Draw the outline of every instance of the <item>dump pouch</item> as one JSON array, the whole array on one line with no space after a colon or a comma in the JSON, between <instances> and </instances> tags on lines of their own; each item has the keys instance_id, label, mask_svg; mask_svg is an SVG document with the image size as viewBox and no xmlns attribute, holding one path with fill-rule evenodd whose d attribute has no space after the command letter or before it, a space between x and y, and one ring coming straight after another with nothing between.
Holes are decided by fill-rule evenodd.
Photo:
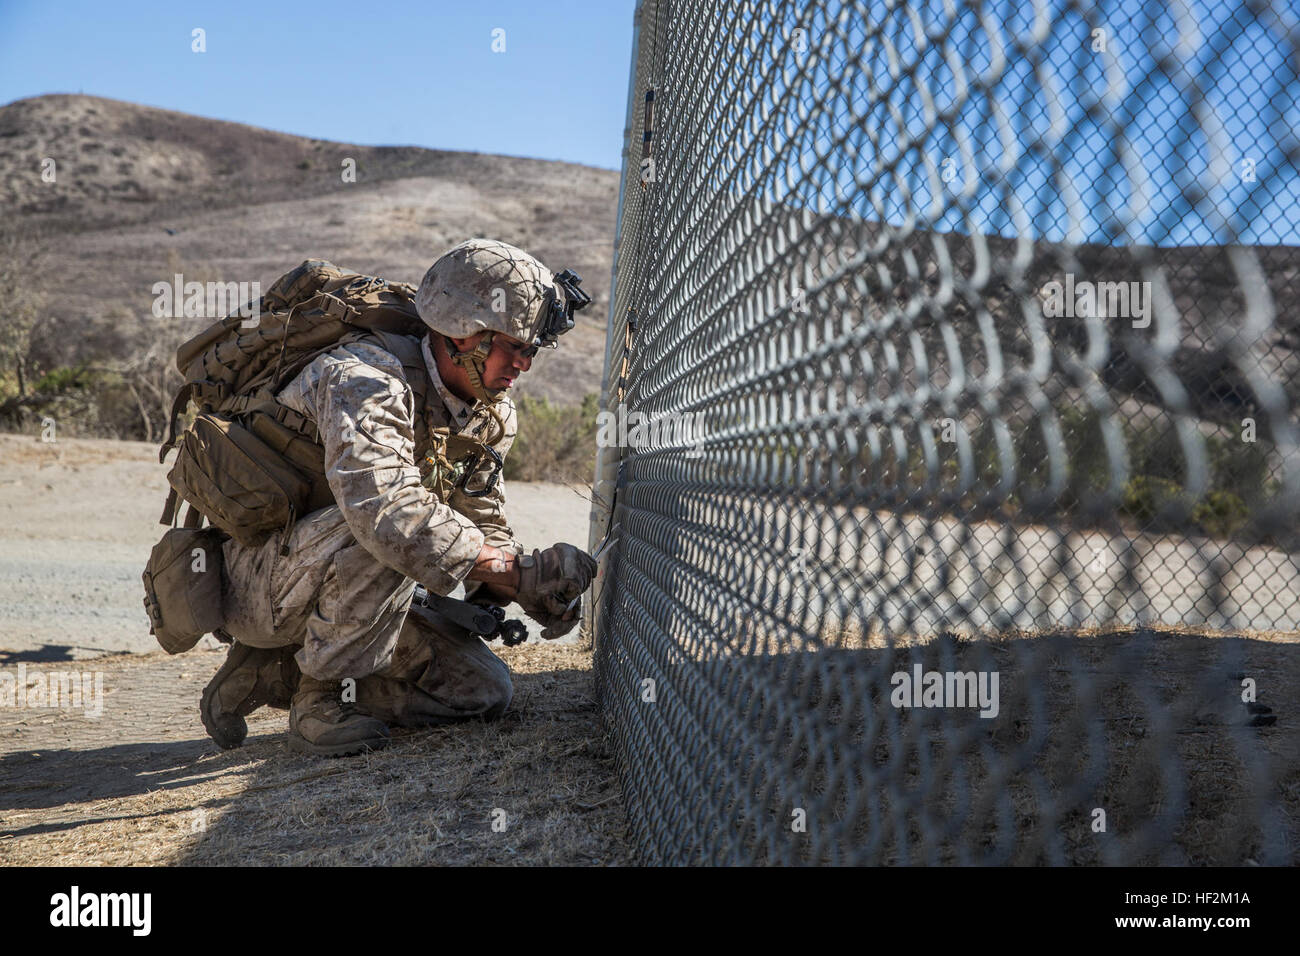
<instances>
[{"instance_id":1,"label":"dump pouch","mask_svg":"<svg viewBox=\"0 0 1300 956\"><path fill-rule=\"evenodd\" d=\"M170 528L154 547L142 577L145 591L144 605L150 620L151 630L161 647L172 655L191 649L204 634L211 633L223 625L224 618L222 604L222 537L216 529Z\"/></svg>"}]
</instances>

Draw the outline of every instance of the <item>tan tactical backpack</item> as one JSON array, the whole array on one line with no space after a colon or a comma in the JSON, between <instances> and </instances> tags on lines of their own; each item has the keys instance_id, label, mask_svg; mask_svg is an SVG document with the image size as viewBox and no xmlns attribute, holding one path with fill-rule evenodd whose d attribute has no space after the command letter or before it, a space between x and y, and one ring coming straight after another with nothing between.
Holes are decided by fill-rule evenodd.
<instances>
[{"instance_id":1,"label":"tan tactical backpack","mask_svg":"<svg viewBox=\"0 0 1300 956\"><path fill-rule=\"evenodd\" d=\"M298 517L333 502L324 478L323 451L315 425L273 400L276 393L318 355L379 331L419 337L427 330L414 308L414 286L342 271L325 260L309 259L276 281L262 297L259 318L242 319L237 313L214 323L178 348L176 365L186 381L174 399L168 438L160 450L160 463L173 447L178 455L168 477L171 489L161 522L172 525L179 498L185 500L216 527L246 546L258 544L274 531L287 531ZM191 400L198 407L194 421L177 437L175 426Z\"/></svg>"},{"instance_id":2,"label":"tan tactical backpack","mask_svg":"<svg viewBox=\"0 0 1300 956\"><path fill-rule=\"evenodd\" d=\"M174 447L178 454L167 479L171 487L160 523L174 526L181 499L190 505L183 528L172 528L155 549L143 576L151 630L171 654L192 647L202 635L220 628L220 535L227 535L245 545L258 545L275 532L286 534L298 517L334 502L324 476L324 451L315 425L274 400L274 395L316 357L343 344L376 334L392 342L398 336L421 337L427 330L415 309L413 286L343 271L326 261L311 258L277 280L261 298L259 317L245 319L236 313L209 326L177 349L177 367L186 380L173 401L168 436L159 453L160 464ZM188 556L199 548L206 557L202 573L192 572ZM177 425L192 400L198 412L178 436ZM417 401L424 401L424 378L412 375ZM212 528L201 528L205 517Z\"/></svg>"}]
</instances>

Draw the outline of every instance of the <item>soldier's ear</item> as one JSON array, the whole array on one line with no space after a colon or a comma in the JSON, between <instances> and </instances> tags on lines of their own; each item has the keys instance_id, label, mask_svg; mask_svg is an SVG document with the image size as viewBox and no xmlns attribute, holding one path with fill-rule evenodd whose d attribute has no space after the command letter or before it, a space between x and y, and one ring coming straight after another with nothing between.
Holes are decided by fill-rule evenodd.
<instances>
[{"instance_id":1,"label":"soldier's ear","mask_svg":"<svg viewBox=\"0 0 1300 956\"><path fill-rule=\"evenodd\" d=\"M460 338L449 337L454 344L457 351L462 352L472 350L487 332L483 331L468 337Z\"/></svg>"}]
</instances>

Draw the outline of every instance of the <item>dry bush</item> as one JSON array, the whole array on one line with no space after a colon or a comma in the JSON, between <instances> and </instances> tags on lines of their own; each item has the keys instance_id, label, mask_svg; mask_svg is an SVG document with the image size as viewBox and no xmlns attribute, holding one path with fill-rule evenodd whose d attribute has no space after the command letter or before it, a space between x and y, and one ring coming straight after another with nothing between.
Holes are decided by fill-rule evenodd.
<instances>
[{"instance_id":1,"label":"dry bush","mask_svg":"<svg viewBox=\"0 0 1300 956\"><path fill-rule=\"evenodd\" d=\"M505 474L506 480L564 482L568 481L589 482L594 474L596 451L596 416L598 408L598 396L590 392L577 407L552 405L546 399L521 396L515 401L518 414L518 435L506 460Z\"/></svg>"},{"instance_id":2,"label":"dry bush","mask_svg":"<svg viewBox=\"0 0 1300 956\"><path fill-rule=\"evenodd\" d=\"M0 231L0 288L5 289L5 307L0 310L0 399L11 387L17 399L25 399L28 393L29 357L33 331L46 306L46 294L32 278L47 250L39 240L33 241L12 230Z\"/></svg>"},{"instance_id":3,"label":"dry bush","mask_svg":"<svg viewBox=\"0 0 1300 956\"><path fill-rule=\"evenodd\" d=\"M14 308L0 316L0 425L26 432L46 416L58 422L61 433L78 436L159 441L166 434L173 397L183 381L174 364L176 349L197 330L195 318L147 315L141 319L118 305L91 323L48 315L49 299L42 291L23 284L31 264L43 253L42 247L0 235L0 280L16 290ZM215 277L211 267L185 265L175 250L168 250L165 275L180 273L201 283Z\"/></svg>"}]
</instances>

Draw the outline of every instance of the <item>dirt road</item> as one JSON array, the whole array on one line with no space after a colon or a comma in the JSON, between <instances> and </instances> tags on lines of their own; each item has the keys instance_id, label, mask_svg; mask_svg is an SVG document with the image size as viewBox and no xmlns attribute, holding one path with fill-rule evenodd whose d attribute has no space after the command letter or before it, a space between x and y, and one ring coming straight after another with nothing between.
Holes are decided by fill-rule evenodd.
<instances>
[{"instance_id":1,"label":"dirt road","mask_svg":"<svg viewBox=\"0 0 1300 956\"><path fill-rule=\"evenodd\" d=\"M615 770L593 697L590 652L575 638L496 649L513 671L515 699L503 720L397 733L388 751L347 761L326 761L294 755L285 746L286 713L265 708L250 717L249 741L240 749L223 753L208 739L197 716L198 695L225 655L215 641L173 658L156 649L141 606L140 572L156 538L165 478L154 448L145 444L71 440L42 444L31 437L0 435L0 673L35 687L57 674L74 674L88 692L77 706L50 707L29 696L22 706L0 706L0 865L67 864L492 863L621 864L630 858ZM524 543L585 542L588 503L564 486L513 484L509 489L512 525Z\"/></svg>"},{"instance_id":2,"label":"dirt road","mask_svg":"<svg viewBox=\"0 0 1300 956\"><path fill-rule=\"evenodd\" d=\"M0 662L76 660L108 653L144 653L158 649L144 614L140 574L161 531L158 520L166 494L165 467L158 466L156 446L137 442L61 439L46 445L32 436L0 435ZM586 545L589 503L567 486L550 484L511 483L507 490L510 520L518 538L530 547L545 547L558 540ZM541 628L528 622L535 638Z\"/></svg>"}]
</instances>

